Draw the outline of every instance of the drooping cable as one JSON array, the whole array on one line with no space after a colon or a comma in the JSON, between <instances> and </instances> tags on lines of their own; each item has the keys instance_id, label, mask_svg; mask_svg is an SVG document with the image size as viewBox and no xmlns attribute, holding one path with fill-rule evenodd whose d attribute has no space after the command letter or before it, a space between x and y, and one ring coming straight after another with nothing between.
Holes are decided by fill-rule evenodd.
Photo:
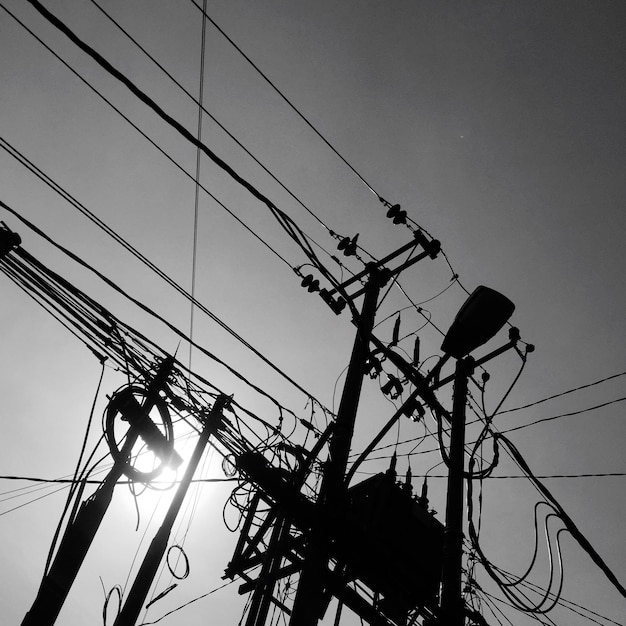
<instances>
[{"instance_id":1,"label":"drooping cable","mask_svg":"<svg viewBox=\"0 0 626 626\"><path fill-rule=\"evenodd\" d=\"M534 474L521 454L510 440L505 436L499 433L495 433L495 437L505 446L511 455L548 503L552 505L570 533L588 555L622 596L626 598L626 589L620 582L612 571L593 547L549 490Z\"/></svg>"},{"instance_id":2,"label":"drooping cable","mask_svg":"<svg viewBox=\"0 0 626 626\"><path fill-rule=\"evenodd\" d=\"M508 433L530 427L541 423L545 423L554 420L578 415L602 408L618 403L626 401L626 396L624 396L583 409L572 411L549 417L539 419L532 422L514 427L511 427L501 432Z\"/></svg>"}]
</instances>

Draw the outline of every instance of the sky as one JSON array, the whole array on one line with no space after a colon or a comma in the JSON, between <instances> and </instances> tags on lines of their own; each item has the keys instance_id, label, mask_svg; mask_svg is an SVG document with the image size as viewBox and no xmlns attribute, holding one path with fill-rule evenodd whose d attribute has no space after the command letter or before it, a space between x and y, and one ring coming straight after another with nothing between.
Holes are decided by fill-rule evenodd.
<instances>
[{"instance_id":1,"label":"sky","mask_svg":"<svg viewBox=\"0 0 626 626\"><path fill-rule=\"evenodd\" d=\"M499 431L530 425L510 433L510 439L623 585L626 581L624 407L625 390L623 253L626 149L626 43L623 36L626 7L622 1L361 1L211 0L207 13L305 117L306 123L210 22L205 27L203 106L294 194L290 195L204 114L201 140L315 240L320 258L338 280L363 268L358 259L342 257L330 232L357 238L365 253L380 259L411 240L412 231L389 220L379 196L401 208L442 246L443 254L406 269L378 308L376 336L389 343L400 310L400 350L411 355L416 334L420 339L420 368L425 372L435 364L443 335L470 291L482 284L502 292L517 305L511 322L534 348L518 380L521 358L512 350L490 362L483 401L491 414L515 380L493 424ZM200 182L215 198L201 191L194 221L196 149L25 2L4 0L0 14L0 200L188 335L191 304L26 169L6 149L11 145L187 290L191 291L195 224L196 242L195 294L198 300L320 403L315 403L202 312L194 312L193 339L302 418L326 426L320 404L336 412L354 337L348 310L337 316L293 272L308 260L266 208L205 156L201 159ZM3 330L0 424L1 607L6 624L18 624L33 602L67 493L63 485L12 480L7 477L62 478L73 474L94 403L88 450L97 446L108 397L129 380L109 364L104 370L91 352L3 274L0 278L0 320ZM43 4L196 136L199 108L98 9L103 8L193 96L199 93L202 14L191 1L60 0ZM237 593L238 581L216 592L237 540L237 511L228 501L233 482L195 483L173 533L189 559L190 575L142 615L140 624L238 624L248 598ZM127 588L174 492L149 490L136 498L121 484L57 622L69 626L100 621L106 596L116 584ZM0 208L0 219L21 235L23 248L183 362L255 414L276 426L280 415L271 401L189 345ZM504 452L492 477L482 481L481 545L493 564L521 575L533 558L534 506L542 498ZM569 534L561 533L564 601L539 623L575 626L625 624L626 601ZM431 505L444 520L446 475L434 438L435 422L428 414L421 423L403 419L356 475L355 482L386 468L395 449L401 475L410 467L416 492L427 473ZM396 409L380 391L384 378L365 381L352 450L360 453ZM482 595L486 622L527 626L538 621L506 605L481 565L473 573ZM164 151L158 150L36 39L36 35ZM197 477L223 479L222 454L211 448ZM543 540L530 582L546 586L550 574ZM175 424L178 452L187 460L195 443L184 423ZM296 443L312 443L290 414L282 426ZM475 354L481 356L507 342L505 330ZM165 568L152 593L154 597L173 582ZM443 406L451 407L452 386L436 392ZM481 391L472 383L473 407L481 407ZM113 623L115 599L110 601L107 625ZM468 428L469 440L480 432L476 423ZM553 539L560 522L549 521Z\"/></svg>"}]
</instances>

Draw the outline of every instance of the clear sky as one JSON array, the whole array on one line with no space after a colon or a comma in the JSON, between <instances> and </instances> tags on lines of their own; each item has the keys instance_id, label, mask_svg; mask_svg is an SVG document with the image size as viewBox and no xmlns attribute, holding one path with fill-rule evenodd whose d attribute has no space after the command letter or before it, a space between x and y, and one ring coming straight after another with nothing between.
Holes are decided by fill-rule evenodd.
<instances>
[{"instance_id":1,"label":"clear sky","mask_svg":"<svg viewBox=\"0 0 626 626\"><path fill-rule=\"evenodd\" d=\"M511 409L605 379L601 383L528 408L495 416L493 425L501 431L568 413L579 413L529 426L509 435L534 471L546 485L619 579L626 584L624 527L626 466L624 289L623 285L626 184L626 5L621 1L492 1L210 0L207 12L358 172L357 176L303 121L210 23L206 28L204 106L316 215L311 215L205 116L202 133L206 144L278 206L329 254L340 255L327 227L344 237L359 234L359 245L379 259L410 240L412 232L387 220L378 195L401 207L441 244L448 259L424 260L402 274L400 284L421 313L395 288L379 308L377 334L388 342L400 308L402 349L410 353L418 332L423 372L434 364L444 332L466 297L453 272L468 291L485 284L507 295L517 306L512 322L536 349L501 410ZM196 150L47 22L26 1L3 0L0 23L0 199L188 334L190 304L52 191L6 151L13 146L186 289L191 289ZM74 472L101 370L96 357L3 274L0 278L0 320L3 330L0 436L0 606L5 624L18 624L33 601L67 492L59 486L7 480L9 476L61 478ZM308 261L267 209L206 158L202 158L200 182L259 238L255 237L203 191L198 200L196 298L329 408L337 408L354 334L347 311L336 317L317 295L306 293L292 269ZM99 622L106 592L131 580L172 493L133 495L122 485L57 623L64 626ZM196 484L174 533L188 555L191 575L141 617L147 624L218 587L238 536L224 527L237 522L237 511L226 503L232 483ZM97 1L193 95L199 91L202 14L190 0ZM198 108L90 0L61 0L44 4L195 136ZM484 480L480 541L492 562L507 571L521 575L531 559L534 545L534 505L541 498L505 453L492 478ZM560 535L564 571L563 598L577 605L558 606L542 623L573 626L625 624L626 601L567 532ZM24 249L186 363L190 347L69 260L0 207L0 218L22 236ZM434 422L428 415L422 424L404 419L356 479L385 468L398 441L398 472L412 471L416 491L428 471L431 504L444 519L446 474L432 437ZM312 419L308 398L205 316L196 311L193 338L304 419ZM238 624L246 601L233 584L172 613L159 624ZM197 372L273 425L279 419L274 406L196 350L191 359ZM396 409L380 392L381 380L366 381L353 450L360 451ZM513 352L490 362L485 397L487 411L493 411L519 371L521 359ZM89 450L96 445L106 400L126 379L108 366L97 398ZM481 606L487 622L527 626L537 621L494 599ZM188 177L33 37L34 33L187 171ZM202 467L202 477L222 478L221 456L213 450ZM546 586L549 572L544 546L530 582ZM473 574L484 592L503 598L479 565ZM188 459L193 444L179 424L177 449ZM321 250L320 258L339 279L341 268ZM166 569L155 587L155 596L171 583ZM450 385L437 392L442 404L451 406ZM345 271L359 271L360 262L348 258ZM507 340L504 332L488 346L495 348ZM471 388L479 407L481 391Z\"/></svg>"}]
</instances>

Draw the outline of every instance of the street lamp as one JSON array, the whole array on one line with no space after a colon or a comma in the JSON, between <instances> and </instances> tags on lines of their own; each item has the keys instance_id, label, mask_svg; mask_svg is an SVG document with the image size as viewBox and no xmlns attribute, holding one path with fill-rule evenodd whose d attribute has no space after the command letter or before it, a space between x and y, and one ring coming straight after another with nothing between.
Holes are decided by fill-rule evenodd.
<instances>
[{"instance_id":1,"label":"street lamp","mask_svg":"<svg viewBox=\"0 0 626 626\"><path fill-rule=\"evenodd\" d=\"M515 306L508 298L496 291L484 286L479 286L469 297L458 312L444 339L441 348L444 353L458 359L462 358L494 337L510 318L514 310Z\"/></svg>"},{"instance_id":2,"label":"street lamp","mask_svg":"<svg viewBox=\"0 0 626 626\"><path fill-rule=\"evenodd\" d=\"M454 381L453 404L451 419L448 484L446 506L446 519L444 539L441 596L441 624L447 626L464 626L464 604L461 590L463 546L463 520L465 441L465 410L469 378L474 371L475 361L468 354L494 337L510 318L515 307L508 298L489 288L480 285L470 296L458 312L440 348L445 354L444 359L451 356L457 359Z\"/></svg>"}]
</instances>

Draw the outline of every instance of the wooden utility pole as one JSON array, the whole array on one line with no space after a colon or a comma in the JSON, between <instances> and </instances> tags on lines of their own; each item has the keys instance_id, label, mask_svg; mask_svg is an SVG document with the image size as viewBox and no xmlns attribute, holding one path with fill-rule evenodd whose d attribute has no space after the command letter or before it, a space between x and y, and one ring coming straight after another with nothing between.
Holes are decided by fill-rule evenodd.
<instances>
[{"instance_id":1,"label":"wooden utility pole","mask_svg":"<svg viewBox=\"0 0 626 626\"><path fill-rule=\"evenodd\" d=\"M124 604L114 623L114 626L134 626L140 613L159 566L165 553L173 525L182 505L195 472L211 435L216 429L219 424L223 409L229 400L228 396L218 396L210 412L205 418L203 428L182 480L171 503L167 513L148 550Z\"/></svg>"},{"instance_id":2,"label":"wooden utility pole","mask_svg":"<svg viewBox=\"0 0 626 626\"><path fill-rule=\"evenodd\" d=\"M124 417L129 420L130 425L125 442L116 458L113 467L101 485L93 495L82 504L75 518L69 522L51 566L44 576L34 603L22 622L22 626L52 626L57 618L109 506L117 482L124 472L136 441L145 431L151 440L162 436L149 417L150 412L158 398L159 391L163 388L171 370L173 359L168 357L160 365L156 374L148 386L143 404L136 403L128 407L130 411ZM165 450L168 446L162 445L161 449Z\"/></svg>"},{"instance_id":3,"label":"wooden utility pole","mask_svg":"<svg viewBox=\"0 0 626 626\"><path fill-rule=\"evenodd\" d=\"M441 626L464 626L464 604L462 596L463 521L464 498L465 422L465 408L467 399L468 379L474 371L474 361L470 356L457 361L455 373L451 422L449 466L446 507L446 519L443 553L441 606L442 617Z\"/></svg>"},{"instance_id":4,"label":"wooden utility pole","mask_svg":"<svg viewBox=\"0 0 626 626\"><path fill-rule=\"evenodd\" d=\"M373 329L378 298L381 289L386 281L384 271L372 266L367 283L361 314L356 322L357 330L334 430L329 446L329 457L324 473L319 497L316 506L317 514L311 533L297 591L289 626L315 626L322 615L324 589L328 580L328 563L330 556L330 546L334 517L341 508L342 495L346 493L345 475L364 375L369 354L370 335Z\"/></svg>"}]
</instances>

